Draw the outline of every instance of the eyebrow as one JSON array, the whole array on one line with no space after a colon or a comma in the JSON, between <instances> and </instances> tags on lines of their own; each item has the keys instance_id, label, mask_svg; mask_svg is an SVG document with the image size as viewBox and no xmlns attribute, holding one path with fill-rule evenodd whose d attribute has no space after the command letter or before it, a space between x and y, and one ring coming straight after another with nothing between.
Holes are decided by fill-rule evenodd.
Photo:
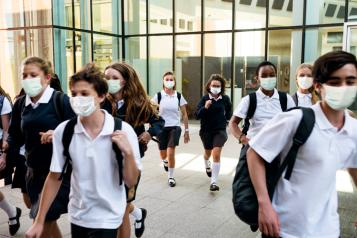
<instances>
[{"instance_id":1,"label":"eyebrow","mask_svg":"<svg viewBox=\"0 0 357 238\"><path fill-rule=\"evenodd\" d=\"M331 78L330 76L328 80L338 80L342 79L341 77L333 76ZM348 76L343 79L356 79L357 79L357 77L355 76Z\"/></svg>"}]
</instances>

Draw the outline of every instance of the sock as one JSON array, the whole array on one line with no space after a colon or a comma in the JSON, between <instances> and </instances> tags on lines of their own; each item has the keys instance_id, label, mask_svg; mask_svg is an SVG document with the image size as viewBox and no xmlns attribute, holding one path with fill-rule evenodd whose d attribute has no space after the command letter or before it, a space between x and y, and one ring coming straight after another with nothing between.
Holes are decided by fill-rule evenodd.
<instances>
[{"instance_id":1,"label":"sock","mask_svg":"<svg viewBox=\"0 0 357 238\"><path fill-rule=\"evenodd\" d=\"M219 173L220 167L220 163L213 162L212 167L212 171L211 184L213 183L217 183Z\"/></svg>"},{"instance_id":2,"label":"sock","mask_svg":"<svg viewBox=\"0 0 357 238\"><path fill-rule=\"evenodd\" d=\"M206 160L204 158L205 168L210 168L210 160L208 160L210 159Z\"/></svg>"},{"instance_id":3,"label":"sock","mask_svg":"<svg viewBox=\"0 0 357 238\"><path fill-rule=\"evenodd\" d=\"M133 211L131 212L131 216L132 214L135 218L135 220L141 220L142 218L142 210L140 208L134 207Z\"/></svg>"},{"instance_id":4,"label":"sock","mask_svg":"<svg viewBox=\"0 0 357 238\"><path fill-rule=\"evenodd\" d=\"M16 207L10 204L6 199L5 197L1 202L0 200L0 208L4 210L7 214L9 218L17 217L16 216ZM14 220L12 221L9 222L12 223L16 224L16 220Z\"/></svg>"},{"instance_id":5,"label":"sock","mask_svg":"<svg viewBox=\"0 0 357 238\"><path fill-rule=\"evenodd\" d=\"M173 177L174 172L174 168L168 168L168 178L173 178L174 176Z\"/></svg>"}]
</instances>

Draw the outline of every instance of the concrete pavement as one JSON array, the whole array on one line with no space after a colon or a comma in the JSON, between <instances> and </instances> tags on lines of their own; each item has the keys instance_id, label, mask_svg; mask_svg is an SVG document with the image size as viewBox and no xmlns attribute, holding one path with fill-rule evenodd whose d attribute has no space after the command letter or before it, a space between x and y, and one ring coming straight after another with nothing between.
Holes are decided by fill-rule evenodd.
<instances>
[{"instance_id":1,"label":"concrete pavement","mask_svg":"<svg viewBox=\"0 0 357 238\"><path fill-rule=\"evenodd\" d=\"M219 180L220 192L209 192L210 179L205 175L202 153L203 149L198 134L199 125L195 124L190 124L191 143L187 144L181 143L177 149L175 177L177 184L175 188L170 188L167 183L167 175L163 168L159 158L159 153L156 143L150 142L149 148L143 161L144 168L135 203L139 207L145 207L148 211L148 216L146 220L146 229L143 237L158 238L188 238L211 237L234 238L238 237L245 238L252 238L259 237L259 233L252 233L248 226L238 220L233 211L231 199L231 185L240 149L240 146L231 134L223 150L221 171ZM354 237L354 228L352 224L353 220L357 218L357 193L355 188L352 184L348 174L344 171L338 171L338 181L337 186L339 191L342 237L349 238ZM29 228L31 221L28 217L28 210L24 206L19 190L12 190L7 186L0 189L10 201L20 207L24 211L21 220L21 227L16 237L24 237L25 231ZM0 209L0 238L9 236L8 231L7 218L4 212ZM62 216L59 222L61 230L65 237L70 237L70 228L66 216ZM133 231L131 237L135 237Z\"/></svg>"}]
</instances>

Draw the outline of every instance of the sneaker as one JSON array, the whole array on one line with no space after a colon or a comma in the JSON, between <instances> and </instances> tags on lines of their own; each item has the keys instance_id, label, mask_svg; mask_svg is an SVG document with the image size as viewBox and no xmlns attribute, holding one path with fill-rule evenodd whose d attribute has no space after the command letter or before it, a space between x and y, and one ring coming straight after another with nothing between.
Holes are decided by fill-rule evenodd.
<instances>
[{"instance_id":1,"label":"sneaker","mask_svg":"<svg viewBox=\"0 0 357 238\"><path fill-rule=\"evenodd\" d=\"M163 166L165 171L168 172L168 161L167 160L163 160Z\"/></svg>"},{"instance_id":2,"label":"sneaker","mask_svg":"<svg viewBox=\"0 0 357 238\"><path fill-rule=\"evenodd\" d=\"M169 186L171 187L175 187L176 186L176 182L174 178L169 178L168 181Z\"/></svg>"},{"instance_id":3,"label":"sneaker","mask_svg":"<svg viewBox=\"0 0 357 238\"><path fill-rule=\"evenodd\" d=\"M210 167L206 168L206 173L208 177L211 177L212 176L212 172L211 165L210 161L208 161L208 166Z\"/></svg>"},{"instance_id":4,"label":"sneaker","mask_svg":"<svg viewBox=\"0 0 357 238\"><path fill-rule=\"evenodd\" d=\"M212 183L210 186L210 191L219 191L219 187L216 183Z\"/></svg>"},{"instance_id":5,"label":"sneaker","mask_svg":"<svg viewBox=\"0 0 357 238\"><path fill-rule=\"evenodd\" d=\"M135 236L137 237L141 237L143 235L145 228L145 221L147 214L147 210L143 208L140 208L142 212L142 216L141 220L136 220L134 225L135 231Z\"/></svg>"},{"instance_id":6,"label":"sneaker","mask_svg":"<svg viewBox=\"0 0 357 238\"><path fill-rule=\"evenodd\" d=\"M9 223L9 232L11 236L15 235L19 229L20 228L20 224L19 219L21 215L22 212L20 208L16 207L16 216L11 218L9 218L9 221L17 220L15 224L11 224Z\"/></svg>"}]
</instances>

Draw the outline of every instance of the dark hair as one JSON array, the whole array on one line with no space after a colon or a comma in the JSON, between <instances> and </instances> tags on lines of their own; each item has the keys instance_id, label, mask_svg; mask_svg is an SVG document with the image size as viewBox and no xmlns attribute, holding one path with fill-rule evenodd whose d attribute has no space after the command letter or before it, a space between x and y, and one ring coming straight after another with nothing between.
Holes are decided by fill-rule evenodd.
<instances>
[{"instance_id":1,"label":"dark hair","mask_svg":"<svg viewBox=\"0 0 357 238\"><path fill-rule=\"evenodd\" d=\"M50 83L50 87L57 91L63 92L61 85L61 83L57 74L54 73L51 77Z\"/></svg>"},{"instance_id":2,"label":"dark hair","mask_svg":"<svg viewBox=\"0 0 357 238\"><path fill-rule=\"evenodd\" d=\"M35 64L36 65L43 71L45 75L51 74L52 76L52 71L51 64L50 62L43 59L39 57L33 56L31 57L29 57L23 60L22 63L23 66L31 64Z\"/></svg>"},{"instance_id":3,"label":"dark hair","mask_svg":"<svg viewBox=\"0 0 357 238\"><path fill-rule=\"evenodd\" d=\"M277 69L275 65L269 61L264 61L260 63L257 67L255 72L255 76L258 77L260 68L264 67L265 66L270 66L274 68L275 73L277 73Z\"/></svg>"},{"instance_id":4,"label":"dark hair","mask_svg":"<svg viewBox=\"0 0 357 238\"><path fill-rule=\"evenodd\" d=\"M334 51L325 54L319 57L315 62L313 68L312 74L314 78L314 82L322 84L326 82L328 80L332 73L341 68L347 64L353 64L356 68L357 70L357 65L356 58L353 54L343 51Z\"/></svg>"},{"instance_id":5,"label":"dark hair","mask_svg":"<svg viewBox=\"0 0 357 238\"><path fill-rule=\"evenodd\" d=\"M69 84L70 87L74 85L76 83L80 81L84 81L89 83L93 85L93 87L99 96L104 96L107 94L108 90L108 86L103 74L98 67L96 67L94 63L88 63L79 71L70 77Z\"/></svg>"},{"instance_id":6,"label":"dark hair","mask_svg":"<svg viewBox=\"0 0 357 238\"><path fill-rule=\"evenodd\" d=\"M174 90L176 90L176 78L173 72L169 71L168 71L163 74L163 78L164 80L165 76L169 75L173 76L174 81L175 83L173 89ZM163 87L164 89L164 85L163 83Z\"/></svg>"},{"instance_id":7,"label":"dark hair","mask_svg":"<svg viewBox=\"0 0 357 238\"><path fill-rule=\"evenodd\" d=\"M210 85L213 80L219 81L221 84L221 93L219 94L223 95L225 94L225 90L226 80L219 74L212 74L209 79L205 86L206 92L209 93L210 93Z\"/></svg>"}]
</instances>

